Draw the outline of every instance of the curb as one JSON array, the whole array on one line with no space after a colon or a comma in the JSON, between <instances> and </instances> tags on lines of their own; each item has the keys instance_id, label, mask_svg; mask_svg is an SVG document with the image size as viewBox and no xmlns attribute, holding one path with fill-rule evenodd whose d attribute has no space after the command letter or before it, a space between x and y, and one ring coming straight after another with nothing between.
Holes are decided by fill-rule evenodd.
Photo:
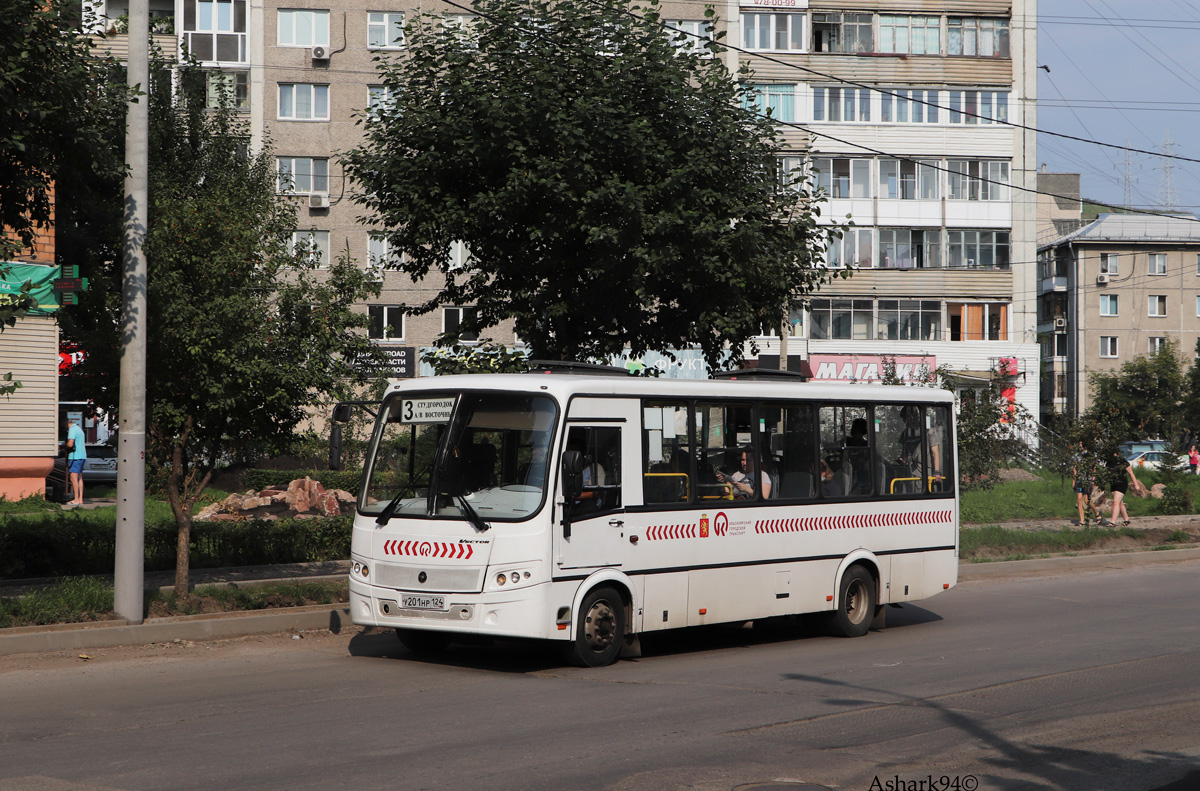
<instances>
[{"instance_id":1,"label":"curb","mask_svg":"<svg viewBox=\"0 0 1200 791\"><path fill-rule=\"evenodd\" d=\"M1172 550L1145 550L1133 552L1058 557L1011 561L976 563L959 563L959 581L998 578L1046 576L1080 570L1126 569L1141 566L1184 562L1200 559L1200 548Z\"/></svg>"},{"instance_id":2,"label":"curb","mask_svg":"<svg viewBox=\"0 0 1200 791\"><path fill-rule=\"evenodd\" d=\"M0 636L0 656L23 653L35 653L147 644L185 640L198 641L229 638L286 631L327 629L336 634L351 623L348 604L287 608L266 612L211 614L148 619L142 624L132 625L122 620L87 624L67 624L6 629Z\"/></svg>"},{"instance_id":3,"label":"curb","mask_svg":"<svg viewBox=\"0 0 1200 791\"><path fill-rule=\"evenodd\" d=\"M132 625L122 620L77 624L19 627L0 630L0 655L65 651L169 642L176 640L204 641L296 630L327 629L336 634L352 624L348 605L340 603L264 611L209 614L148 619L142 624ZM965 563L959 565L959 581L1048 576L1078 571L1120 569L1200 560L1200 549L1190 549L1132 552L983 563Z\"/></svg>"}]
</instances>

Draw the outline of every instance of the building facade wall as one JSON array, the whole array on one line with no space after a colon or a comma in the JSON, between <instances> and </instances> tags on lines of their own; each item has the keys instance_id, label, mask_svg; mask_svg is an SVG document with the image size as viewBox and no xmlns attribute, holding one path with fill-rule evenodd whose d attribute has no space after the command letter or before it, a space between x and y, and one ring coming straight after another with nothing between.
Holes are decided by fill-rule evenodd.
<instances>
[{"instance_id":1,"label":"building facade wall","mask_svg":"<svg viewBox=\"0 0 1200 791\"><path fill-rule=\"evenodd\" d=\"M10 373L23 384L12 395L0 397L0 495L13 500L44 492L44 479L49 473L57 453L58 425L58 325L53 316L25 316L0 334L0 373Z\"/></svg>"}]
</instances>

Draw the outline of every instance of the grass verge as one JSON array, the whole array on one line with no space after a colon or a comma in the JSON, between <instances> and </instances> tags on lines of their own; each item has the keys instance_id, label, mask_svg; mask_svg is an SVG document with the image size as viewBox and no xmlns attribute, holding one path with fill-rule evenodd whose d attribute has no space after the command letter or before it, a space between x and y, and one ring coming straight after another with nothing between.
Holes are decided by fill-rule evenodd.
<instances>
[{"instance_id":1,"label":"grass verge","mask_svg":"<svg viewBox=\"0 0 1200 791\"><path fill-rule=\"evenodd\" d=\"M1127 528L1110 529L1098 528L1064 531L1031 531L1005 528L995 525L962 529L960 535L960 557L976 562L1024 559L1044 555L1074 552L1096 548L1119 537L1139 538L1143 532Z\"/></svg>"},{"instance_id":2,"label":"grass verge","mask_svg":"<svg viewBox=\"0 0 1200 791\"><path fill-rule=\"evenodd\" d=\"M196 587L187 599L180 599L173 593L153 592L147 599L148 618L240 611L250 611L310 605L324 605L348 601L348 583L344 581L289 581L240 587L208 585ZM22 596L0 600L0 628L100 621L114 619L112 584L98 578L78 577L64 579L54 584Z\"/></svg>"}]
</instances>

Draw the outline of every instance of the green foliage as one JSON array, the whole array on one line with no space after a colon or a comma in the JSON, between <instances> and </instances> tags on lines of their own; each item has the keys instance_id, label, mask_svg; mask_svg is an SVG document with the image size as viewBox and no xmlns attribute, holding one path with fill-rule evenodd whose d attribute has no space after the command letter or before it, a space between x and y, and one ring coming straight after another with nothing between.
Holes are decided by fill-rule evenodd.
<instances>
[{"instance_id":1,"label":"green foliage","mask_svg":"<svg viewBox=\"0 0 1200 791\"><path fill-rule=\"evenodd\" d=\"M1026 450L1023 438L1032 422L1027 412L1018 405L1011 404L1003 395L1008 381L1004 371L997 367L987 386L976 390L965 391L959 402L957 425L957 446L959 473L964 491L994 488L999 470L1012 460L1021 458ZM952 371L940 367L937 372L945 388L952 391L957 387Z\"/></svg>"},{"instance_id":2,"label":"green foliage","mask_svg":"<svg viewBox=\"0 0 1200 791\"><path fill-rule=\"evenodd\" d=\"M9 516L0 525L0 578L17 579L88 574L111 574L114 562L115 529L112 517L74 511L45 516ZM195 522L190 530L190 565L203 568L334 560L348 558L351 520L348 516L327 519L249 520L238 522ZM149 572L176 568L176 525L169 518L146 522L146 568Z\"/></svg>"},{"instance_id":3,"label":"green foliage","mask_svg":"<svg viewBox=\"0 0 1200 791\"><path fill-rule=\"evenodd\" d=\"M147 599L151 616L191 615L217 611L221 612L259 610L271 608L329 604L348 601L348 586L347 582L309 581L298 581L256 585L201 585L196 587L187 598L182 600L173 592L155 592Z\"/></svg>"},{"instance_id":4,"label":"green foliage","mask_svg":"<svg viewBox=\"0 0 1200 791\"><path fill-rule=\"evenodd\" d=\"M321 483L327 490L340 489L357 495L362 476L362 469L332 470L282 470L248 469L242 472L243 487L257 491L271 487L286 487L291 481L308 477Z\"/></svg>"},{"instance_id":5,"label":"green foliage","mask_svg":"<svg viewBox=\"0 0 1200 791\"><path fill-rule=\"evenodd\" d=\"M1177 342L1169 337L1155 354L1140 355L1125 363L1116 372L1093 372L1090 377L1093 394L1087 417L1100 425L1119 442L1149 436L1173 437L1182 427L1183 412L1178 406L1184 395L1184 373Z\"/></svg>"},{"instance_id":6,"label":"green foliage","mask_svg":"<svg viewBox=\"0 0 1200 791\"><path fill-rule=\"evenodd\" d=\"M634 356L698 343L712 369L721 367L728 348L738 366L743 344L767 326L779 326L786 311L826 277L813 263L823 256L830 230L816 225L817 209L805 186L781 187L777 154L782 143L774 121L742 107L754 94L744 81L731 80L717 42L703 55L671 42L657 1L631 8L621 2L552 3L543 0L479 0L469 29L446 24L440 12L420 16L410 25L403 53L380 60L381 79L391 98L364 115L365 142L343 159L361 204L380 220L392 248L404 256L396 266L417 281L434 280L435 296L408 309L423 314L445 305L476 305L477 313L465 317L459 333L482 331L510 318L537 359L604 360L629 347ZM472 255L471 267L457 270L448 256L455 241L465 242Z\"/></svg>"},{"instance_id":7,"label":"green foliage","mask_svg":"<svg viewBox=\"0 0 1200 791\"><path fill-rule=\"evenodd\" d=\"M100 579L85 577L61 579L57 584L12 599L0 599L0 628L102 620L112 613L113 607L113 590L112 585Z\"/></svg>"},{"instance_id":8,"label":"green foliage","mask_svg":"<svg viewBox=\"0 0 1200 791\"><path fill-rule=\"evenodd\" d=\"M8 260L23 247L33 244L35 229L48 227L53 216L52 184L67 174L121 169L121 161L103 137L105 115L124 102L125 88L106 79L111 63L94 55L88 39L76 35L71 28L79 9L62 0L3 0L0 4L0 86L0 200L0 228L7 227L15 233L16 240L0 233L0 260Z\"/></svg>"},{"instance_id":9,"label":"green foliage","mask_svg":"<svg viewBox=\"0 0 1200 791\"><path fill-rule=\"evenodd\" d=\"M1158 501L1158 511L1163 514L1172 515L1194 513L1193 492L1179 483L1171 483L1164 486L1162 499Z\"/></svg>"},{"instance_id":10,"label":"green foliage","mask_svg":"<svg viewBox=\"0 0 1200 791\"><path fill-rule=\"evenodd\" d=\"M422 356L422 361L432 366L436 375L523 372L528 371L527 354L518 350L510 350L503 346L489 342L479 345L465 346L459 343L426 351Z\"/></svg>"},{"instance_id":11,"label":"green foliage","mask_svg":"<svg viewBox=\"0 0 1200 791\"><path fill-rule=\"evenodd\" d=\"M978 528L964 528L960 534L960 555L964 558L976 558L985 553L1007 557L1077 551L1091 548L1118 535L1128 535L1130 532L1096 528L1087 528L1080 530L1050 531L1035 531L1004 528L996 524Z\"/></svg>"},{"instance_id":12,"label":"green foliage","mask_svg":"<svg viewBox=\"0 0 1200 791\"><path fill-rule=\"evenodd\" d=\"M16 501L10 500L0 494L0 514L15 514L42 511L61 511L61 505L46 500L40 493Z\"/></svg>"},{"instance_id":13,"label":"green foliage","mask_svg":"<svg viewBox=\"0 0 1200 791\"><path fill-rule=\"evenodd\" d=\"M352 310L355 304L379 289L347 255L339 256L318 274L305 250L292 250L292 232L297 227L296 199L278 195L275 159L269 148L249 152L249 131L227 102L215 111L207 107L204 73L190 64L177 69L174 80L165 62L153 61L150 95L149 225L144 246L148 269L147 351L147 480L160 480L175 510L181 538L186 541L192 505L205 489L216 466L247 451L272 453L288 448L307 406L323 398L349 396L364 380L354 361L378 354L364 332L368 317ZM94 401L108 409L117 408L121 318L121 276L114 261L96 275L89 310L92 323L74 322L66 333L90 351L81 373L92 378ZM179 583L186 589L186 566L181 566Z\"/></svg>"}]
</instances>

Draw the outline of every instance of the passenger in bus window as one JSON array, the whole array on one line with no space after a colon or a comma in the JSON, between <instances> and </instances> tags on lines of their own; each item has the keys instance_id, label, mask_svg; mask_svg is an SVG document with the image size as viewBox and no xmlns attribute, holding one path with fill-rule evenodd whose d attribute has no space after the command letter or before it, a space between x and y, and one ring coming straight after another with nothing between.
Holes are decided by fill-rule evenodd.
<instances>
[{"instance_id":1,"label":"passenger in bus window","mask_svg":"<svg viewBox=\"0 0 1200 791\"><path fill-rule=\"evenodd\" d=\"M755 495L754 481L755 477L754 452L750 447L744 447L739 450L738 461L740 469L727 473L718 469L715 474L719 482L724 483L729 482L734 488L734 499L753 499ZM769 477L765 471L759 471L758 476L760 488L764 499L770 497L772 488Z\"/></svg>"},{"instance_id":2,"label":"passenger in bus window","mask_svg":"<svg viewBox=\"0 0 1200 791\"><path fill-rule=\"evenodd\" d=\"M843 495L843 491L838 483L830 466L826 460L822 459L820 463L821 477L821 489L823 497L839 497Z\"/></svg>"}]
</instances>

